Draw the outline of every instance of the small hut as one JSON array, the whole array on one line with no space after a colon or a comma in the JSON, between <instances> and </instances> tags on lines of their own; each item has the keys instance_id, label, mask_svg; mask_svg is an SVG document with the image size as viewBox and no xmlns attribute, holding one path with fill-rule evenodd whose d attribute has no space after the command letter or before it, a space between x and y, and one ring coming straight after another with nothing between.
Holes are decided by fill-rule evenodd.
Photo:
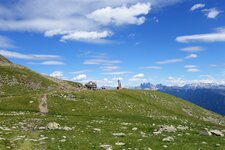
<instances>
[{"instance_id":1,"label":"small hut","mask_svg":"<svg viewBox=\"0 0 225 150\"><path fill-rule=\"evenodd\" d=\"M97 88L97 83L92 81L91 81L85 84L85 86L86 88L92 90L96 90Z\"/></svg>"}]
</instances>

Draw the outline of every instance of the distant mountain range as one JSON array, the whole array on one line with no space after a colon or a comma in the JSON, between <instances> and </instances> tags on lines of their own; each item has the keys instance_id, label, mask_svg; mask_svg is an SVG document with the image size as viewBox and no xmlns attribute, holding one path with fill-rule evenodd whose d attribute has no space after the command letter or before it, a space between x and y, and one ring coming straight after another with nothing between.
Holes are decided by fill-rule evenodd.
<instances>
[{"instance_id":1,"label":"distant mountain range","mask_svg":"<svg viewBox=\"0 0 225 150\"><path fill-rule=\"evenodd\" d=\"M143 89L147 89L160 91L169 94L179 97L195 104L204 108L215 112L225 116L225 85L214 84L206 83L199 83L189 84L179 87L181 86L168 86L160 84L154 85L150 83L143 83L137 88Z\"/></svg>"}]
</instances>

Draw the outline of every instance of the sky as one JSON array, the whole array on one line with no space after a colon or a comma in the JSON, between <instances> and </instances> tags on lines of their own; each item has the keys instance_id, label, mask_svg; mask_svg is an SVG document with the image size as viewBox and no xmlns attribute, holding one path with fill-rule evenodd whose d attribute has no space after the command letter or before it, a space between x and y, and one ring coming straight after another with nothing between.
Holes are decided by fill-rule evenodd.
<instances>
[{"instance_id":1,"label":"sky","mask_svg":"<svg viewBox=\"0 0 225 150\"><path fill-rule=\"evenodd\" d=\"M84 83L91 81L96 81L99 86L116 86L118 78L124 87L136 86L147 81L156 84L160 83L168 85L181 85L193 83L216 83L225 84L225 0L219 0L116 0L112 1L104 0L47 0L0 0L0 53L15 63L22 65L42 74L46 74L56 78Z\"/></svg>"}]
</instances>

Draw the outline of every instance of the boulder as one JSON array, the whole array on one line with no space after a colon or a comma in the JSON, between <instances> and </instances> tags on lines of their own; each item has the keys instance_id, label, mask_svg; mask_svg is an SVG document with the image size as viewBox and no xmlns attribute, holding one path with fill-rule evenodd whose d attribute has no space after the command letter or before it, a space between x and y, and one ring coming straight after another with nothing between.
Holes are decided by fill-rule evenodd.
<instances>
[{"instance_id":1,"label":"boulder","mask_svg":"<svg viewBox=\"0 0 225 150\"><path fill-rule=\"evenodd\" d=\"M161 141L166 142L170 142L174 141L174 138L170 136L169 137L163 138L163 140Z\"/></svg>"},{"instance_id":2,"label":"boulder","mask_svg":"<svg viewBox=\"0 0 225 150\"><path fill-rule=\"evenodd\" d=\"M169 126L168 125L164 125L160 127L162 128L159 129L159 131L164 132L176 132L177 130L173 125Z\"/></svg>"},{"instance_id":3,"label":"boulder","mask_svg":"<svg viewBox=\"0 0 225 150\"><path fill-rule=\"evenodd\" d=\"M224 137L224 135L221 131L217 130L210 130L211 134L218 136L220 136Z\"/></svg>"},{"instance_id":4,"label":"boulder","mask_svg":"<svg viewBox=\"0 0 225 150\"><path fill-rule=\"evenodd\" d=\"M48 100L47 94L45 94L41 96L39 100L39 109L40 113L45 114L49 113L48 112L48 111L47 98Z\"/></svg>"},{"instance_id":5,"label":"boulder","mask_svg":"<svg viewBox=\"0 0 225 150\"><path fill-rule=\"evenodd\" d=\"M205 128L205 129L200 132L201 135L207 136L211 136L212 134L209 130Z\"/></svg>"},{"instance_id":6,"label":"boulder","mask_svg":"<svg viewBox=\"0 0 225 150\"><path fill-rule=\"evenodd\" d=\"M55 130L60 129L60 124L59 124L55 122L51 122L47 124L47 129L51 130Z\"/></svg>"}]
</instances>

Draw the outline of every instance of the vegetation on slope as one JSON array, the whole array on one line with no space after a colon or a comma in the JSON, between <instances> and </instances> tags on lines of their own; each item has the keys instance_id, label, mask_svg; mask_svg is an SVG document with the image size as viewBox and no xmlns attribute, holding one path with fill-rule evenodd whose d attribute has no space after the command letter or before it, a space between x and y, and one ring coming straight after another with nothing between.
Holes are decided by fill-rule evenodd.
<instances>
[{"instance_id":1,"label":"vegetation on slope","mask_svg":"<svg viewBox=\"0 0 225 150\"><path fill-rule=\"evenodd\" d=\"M0 149L38 150L73 149L137 149L156 150L165 149L179 150L202 149L206 150L214 149L225 150L225 140L223 134L225 127L225 118L201 108L183 100L169 95L154 91L124 90L99 90L95 91L83 90L76 90L81 84L58 80L38 74L24 67L10 64L0 64ZM38 108L40 97L43 93L48 94L48 105L49 113L45 115L40 114ZM217 132L210 136L211 132Z\"/></svg>"}]
</instances>

